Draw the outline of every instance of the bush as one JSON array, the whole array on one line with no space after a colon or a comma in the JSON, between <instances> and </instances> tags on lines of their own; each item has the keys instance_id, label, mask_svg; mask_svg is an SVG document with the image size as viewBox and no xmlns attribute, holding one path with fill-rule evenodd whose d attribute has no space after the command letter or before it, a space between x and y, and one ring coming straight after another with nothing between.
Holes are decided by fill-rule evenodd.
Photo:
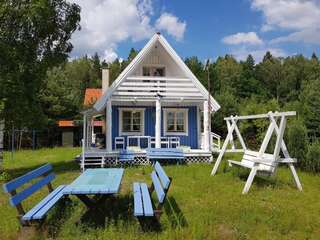
<instances>
[{"instance_id":1,"label":"bush","mask_svg":"<svg viewBox=\"0 0 320 240\"><path fill-rule=\"evenodd\" d=\"M297 158L298 164L298 166L304 169L307 169L306 156L308 149L308 145L307 130L304 124L300 121L295 121L290 124L287 125L288 133L287 137L288 147L289 152L292 157Z\"/></svg>"},{"instance_id":2,"label":"bush","mask_svg":"<svg viewBox=\"0 0 320 240\"><path fill-rule=\"evenodd\" d=\"M5 172L0 172L0 182L4 182L8 181L11 177L10 177L9 173Z\"/></svg>"},{"instance_id":3,"label":"bush","mask_svg":"<svg viewBox=\"0 0 320 240\"><path fill-rule=\"evenodd\" d=\"M312 144L309 147L306 158L305 169L309 171L316 172L320 172L320 142L316 142Z\"/></svg>"},{"instance_id":4,"label":"bush","mask_svg":"<svg viewBox=\"0 0 320 240\"><path fill-rule=\"evenodd\" d=\"M269 119L255 119L251 120L241 121L241 124L237 125L240 127L240 131L246 142L251 150L252 149L258 150L261 145L264 138L267 130L270 123ZM252 97L252 98L245 100L240 110L240 115L247 115L262 114L267 113L270 111L279 111L280 109L279 105L275 99L272 99L268 101L261 102L260 103L256 97ZM274 140L273 138L269 146L274 145ZM273 147L270 148L273 149Z\"/></svg>"}]
</instances>

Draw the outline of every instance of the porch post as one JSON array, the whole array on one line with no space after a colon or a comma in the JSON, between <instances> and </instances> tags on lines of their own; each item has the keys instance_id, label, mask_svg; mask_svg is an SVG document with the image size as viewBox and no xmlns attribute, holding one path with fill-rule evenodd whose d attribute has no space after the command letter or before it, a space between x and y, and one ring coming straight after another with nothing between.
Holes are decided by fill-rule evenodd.
<instances>
[{"instance_id":1,"label":"porch post","mask_svg":"<svg viewBox=\"0 0 320 240\"><path fill-rule=\"evenodd\" d=\"M204 142L203 146L205 151L210 151L210 132L209 119L210 115L209 117L208 105L208 101L204 101L203 105L204 115L203 119L204 131Z\"/></svg>"},{"instance_id":2,"label":"porch post","mask_svg":"<svg viewBox=\"0 0 320 240\"><path fill-rule=\"evenodd\" d=\"M155 148L161 148L161 105L160 98L157 98L156 103L156 113L155 130Z\"/></svg>"},{"instance_id":3,"label":"porch post","mask_svg":"<svg viewBox=\"0 0 320 240\"><path fill-rule=\"evenodd\" d=\"M86 138L87 137L86 130L86 115L84 112L83 117L83 142L82 143L85 148L86 146L86 141L87 143Z\"/></svg>"},{"instance_id":4,"label":"porch post","mask_svg":"<svg viewBox=\"0 0 320 240\"><path fill-rule=\"evenodd\" d=\"M112 150L112 104L111 100L109 100L107 101L106 110L106 150L109 152L113 151Z\"/></svg>"},{"instance_id":5,"label":"porch post","mask_svg":"<svg viewBox=\"0 0 320 240\"><path fill-rule=\"evenodd\" d=\"M86 136L87 138L86 129L86 113L84 113L83 116L83 133L82 146L82 150L81 167L81 171L84 171L85 165L85 157L86 141Z\"/></svg>"}]
</instances>

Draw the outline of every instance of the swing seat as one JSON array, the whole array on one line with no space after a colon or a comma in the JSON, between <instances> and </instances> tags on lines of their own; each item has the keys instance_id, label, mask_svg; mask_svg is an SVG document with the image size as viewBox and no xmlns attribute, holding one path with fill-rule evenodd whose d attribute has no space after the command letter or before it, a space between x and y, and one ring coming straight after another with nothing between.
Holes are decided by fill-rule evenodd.
<instances>
[{"instance_id":1,"label":"swing seat","mask_svg":"<svg viewBox=\"0 0 320 240\"><path fill-rule=\"evenodd\" d=\"M278 162L274 159L273 155L271 154L266 153L262 154L262 157L259 157L259 152L249 150L245 150L243 157L240 163L239 161L228 160L229 166L233 166L234 165L243 167L251 169L256 165L257 165L257 171L260 172L264 172L272 174L274 172Z\"/></svg>"}]
</instances>

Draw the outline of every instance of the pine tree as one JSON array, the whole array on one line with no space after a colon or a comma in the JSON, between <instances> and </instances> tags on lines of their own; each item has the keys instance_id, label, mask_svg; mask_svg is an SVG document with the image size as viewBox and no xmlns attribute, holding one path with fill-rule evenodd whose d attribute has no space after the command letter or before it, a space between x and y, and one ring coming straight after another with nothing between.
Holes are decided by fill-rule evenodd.
<instances>
[{"instance_id":1,"label":"pine tree","mask_svg":"<svg viewBox=\"0 0 320 240\"><path fill-rule=\"evenodd\" d=\"M312 61L318 62L319 61L317 56L315 52L313 52L311 58Z\"/></svg>"},{"instance_id":2,"label":"pine tree","mask_svg":"<svg viewBox=\"0 0 320 240\"><path fill-rule=\"evenodd\" d=\"M273 56L272 55L268 50L263 58L263 62L268 61L266 60L272 61L273 60Z\"/></svg>"}]
</instances>

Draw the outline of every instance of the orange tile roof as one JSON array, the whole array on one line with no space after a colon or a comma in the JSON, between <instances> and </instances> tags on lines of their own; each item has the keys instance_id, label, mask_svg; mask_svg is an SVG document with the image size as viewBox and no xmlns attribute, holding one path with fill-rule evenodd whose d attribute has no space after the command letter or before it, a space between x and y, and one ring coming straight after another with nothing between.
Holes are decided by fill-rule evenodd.
<instances>
[{"instance_id":1,"label":"orange tile roof","mask_svg":"<svg viewBox=\"0 0 320 240\"><path fill-rule=\"evenodd\" d=\"M71 120L59 120L58 122L58 126L61 127L76 127L75 121ZM94 126L97 127L102 127L103 125L103 121L99 120L95 120L94 122Z\"/></svg>"},{"instance_id":2,"label":"orange tile roof","mask_svg":"<svg viewBox=\"0 0 320 240\"><path fill-rule=\"evenodd\" d=\"M74 127L74 121L72 120L62 120L58 121L59 128L60 127Z\"/></svg>"},{"instance_id":3,"label":"orange tile roof","mask_svg":"<svg viewBox=\"0 0 320 240\"><path fill-rule=\"evenodd\" d=\"M102 127L103 125L103 121L99 120L95 120L94 122L94 126L98 127Z\"/></svg>"},{"instance_id":4,"label":"orange tile roof","mask_svg":"<svg viewBox=\"0 0 320 240\"><path fill-rule=\"evenodd\" d=\"M88 106L94 104L102 95L102 89L99 89L87 88L85 92L84 103L85 106Z\"/></svg>"}]
</instances>

